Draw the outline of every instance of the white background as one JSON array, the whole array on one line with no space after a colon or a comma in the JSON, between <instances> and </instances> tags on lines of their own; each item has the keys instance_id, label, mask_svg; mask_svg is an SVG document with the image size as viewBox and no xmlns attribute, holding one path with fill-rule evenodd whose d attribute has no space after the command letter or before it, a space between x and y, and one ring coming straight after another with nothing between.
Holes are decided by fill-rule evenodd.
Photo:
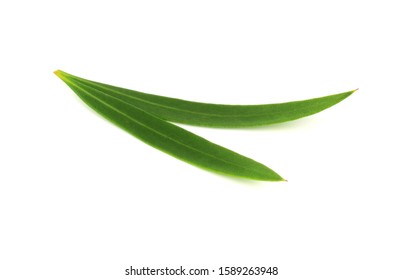
<instances>
[{"instance_id":1,"label":"white background","mask_svg":"<svg viewBox=\"0 0 402 280\"><path fill-rule=\"evenodd\" d=\"M0 279L165 279L161 277L142 277L124 276L124 270L130 266L205 268L217 270L221 266L278 266L280 273L275 279L402 279L401 180L401 76L402 72L401 11L397 1L225 1L40 1L2 1L0 5L0 117L1 124L0 167ZM85 106L66 85L52 73L58 69L96 81L156 94L211 103L251 104L281 102L317 97L359 88L351 97L322 113L290 123L254 129L212 129L185 126L190 130L212 141L266 164L287 179L287 183L254 182L217 175L186 164L148 146L101 118ZM221 279L216 275L207 277L180 277L184 279ZM229 279L265 279L237 276Z\"/></svg>"}]
</instances>

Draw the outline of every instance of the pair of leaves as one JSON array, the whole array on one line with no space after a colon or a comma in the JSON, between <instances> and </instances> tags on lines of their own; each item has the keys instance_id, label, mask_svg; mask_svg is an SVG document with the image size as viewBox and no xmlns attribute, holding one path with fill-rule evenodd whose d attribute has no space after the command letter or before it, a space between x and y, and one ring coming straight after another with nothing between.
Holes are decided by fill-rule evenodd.
<instances>
[{"instance_id":1,"label":"pair of leaves","mask_svg":"<svg viewBox=\"0 0 402 280\"><path fill-rule=\"evenodd\" d=\"M115 124L146 143L179 159L200 167L220 173L257 180L270 181L283 181L284 179L271 169L260 163L211 142L167 121L186 124L211 127L244 127L266 125L293 120L314 114L334 105L351 95L353 91L307 100L276 104L252 105L227 105L200 103L154 95L121 88L88 80L58 70L54 73L65 82L85 103L101 115Z\"/></svg>"}]
</instances>

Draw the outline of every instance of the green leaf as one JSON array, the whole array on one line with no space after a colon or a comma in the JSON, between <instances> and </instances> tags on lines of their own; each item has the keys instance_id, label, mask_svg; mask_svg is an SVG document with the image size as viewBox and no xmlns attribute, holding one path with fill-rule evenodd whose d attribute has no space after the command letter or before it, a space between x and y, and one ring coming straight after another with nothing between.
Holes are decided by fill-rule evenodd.
<instances>
[{"instance_id":1,"label":"green leaf","mask_svg":"<svg viewBox=\"0 0 402 280\"><path fill-rule=\"evenodd\" d=\"M140 107L117 98L91 83L85 82L78 79L74 79L69 75L61 71L56 71L55 74L59 77L89 106L101 115L139 139L148 144L177 158L197 166L220 173L257 180L270 181L282 181L285 180L269 168L260 163L211 142L173 124L167 122L145 111Z\"/></svg>"},{"instance_id":2,"label":"green leaf","mask_svg":"<svg viewBox=\"0 0 402 280\"><path fill-rule=\"evenodd\" d=\"M340 102L357 90L306 100L274 104L252 105L232 105L212 104L195 102L172 98L149 94L117 87L88 80L60 71L63 76L68 78L72 81L87 85L92 88L100 90L105 94L118 98L123 101L167 121L185 124L210 127L219 127L228 128L245 127L267 125L289 121L312 115L330 107Z\"/></svg>"}]
</instances>

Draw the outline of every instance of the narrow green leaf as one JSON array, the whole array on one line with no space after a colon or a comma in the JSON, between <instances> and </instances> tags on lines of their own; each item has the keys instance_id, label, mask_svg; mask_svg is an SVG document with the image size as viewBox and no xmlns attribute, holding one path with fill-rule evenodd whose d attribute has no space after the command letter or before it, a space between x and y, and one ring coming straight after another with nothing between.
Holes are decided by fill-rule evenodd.
<instances>
[{"instance_id":1,"label":"narrow green leaf","mask_svg":"<svg viewBox=\"0 0 402 280\"><path fill-rule=\"evenodd\" d=\"M108 94L91 84L75 79L61 71L56 71L55 74L59 77L89 106L101 115L139 139L148 144L177 158L197 166L220 173L257 180L270 181L284 181L279 175L264 165L225 148L217 145L186 130L163 120L155 116L144 111L144 110Z\"/></svg>"},{"instance_id":2,"label":"narrow green leaf","mask_svg":"<svg viewBox=\"0 0 402 280\"><path fill-rule=\"evenodd\" d=\"M326 109L338 103L352 94L355 90L323 97L305 100L274 104L252 105L232 105L212 104L195 102L172 98L149 94L96 82L85 79L60 71L63 75L73 81L88 85L101 91L105 94L118 98L125 102L156 116L162 119L178 123L210 127L224 127L228 128L245 127L266 125L284 122L294 120L314 114Z\"/></svg>"}]
</instances>

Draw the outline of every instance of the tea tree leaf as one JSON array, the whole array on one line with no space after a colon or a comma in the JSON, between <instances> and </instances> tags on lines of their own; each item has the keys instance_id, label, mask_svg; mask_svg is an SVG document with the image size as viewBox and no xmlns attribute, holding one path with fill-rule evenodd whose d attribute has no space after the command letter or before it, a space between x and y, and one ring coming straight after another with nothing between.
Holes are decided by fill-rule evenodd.
<instances>
[{"instance_id":1,"label":"tea tree leaf","mask_svg":"<svg viewBox=\"0 0 402 280\"><path fill-rule=\"evenodd\" d=\"M215 144L188 131L173 124L167 122L154 115L147 112L143 108L122 100L104 91L103 89L95 84L76 79L71 78L71 76L60 71L54 73L59 77L90 107L104 117L134 136L146 143L170 155L199 167L220 173L256 180L271 181L283 181L284 179L272 170L264 165L230 150Z\"/></svg>"},{"instance_id":2,"label":"tea tree leaf","mask_svg":"<svg viewBox=\"0 0 402 280\"><path fill-rule=\"evenodd\" d=\"M117 87L84 79L61 71L58 72L65 77L68 77L70 81L79 82L83 85L87 85L102 92L103 94L112 96L167 121L185 124L210 127L232 128L268 125L278 123L294 120L315 114L332 106L340 102L357 90L354 90L346 92L307 100L273 104L253 105L232 105L212 104L189 101L144 93L132 90Z\"/></svg>"}]
</instances>

